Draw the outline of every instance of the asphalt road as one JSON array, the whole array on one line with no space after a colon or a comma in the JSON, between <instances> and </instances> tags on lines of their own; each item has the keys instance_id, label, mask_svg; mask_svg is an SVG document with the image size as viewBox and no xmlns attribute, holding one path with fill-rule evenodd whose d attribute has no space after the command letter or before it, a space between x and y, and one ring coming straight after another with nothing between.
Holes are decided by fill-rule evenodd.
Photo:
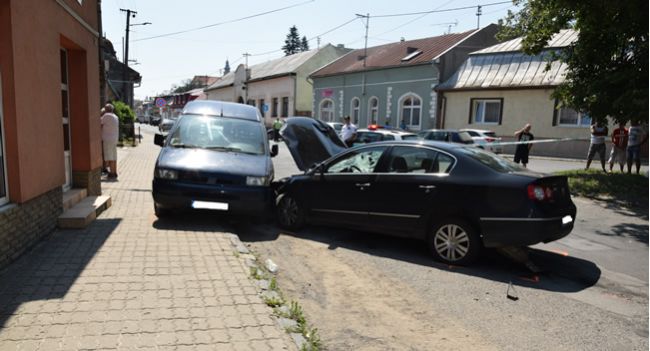
<instances>
[{"instance_id":1,"label":"asphalt road","mask_svg":"<svg viewBox=\"0 0 650 351\"><path fill-rule=\"evenodd\" d=\"M543 271L534 275L523 266L493 251L487 251L475 265L467 268L442 265L432 260L422 242L394 238L368 233L321 227L308 227L297 233L282 231L271 223L256 224L246 219L226 219L234 232L264 259L270 258L279 265L278 284L288 300L299 300L309 321L318 328L326 350L469 350L648 350L648 209L624 210L582 198L573 198L579 210L574 232L560 241L531 248L530 257ZM582 162L533 158L530 164L531 169L546 172L585 167ZM287 149L281 143L280 153L274 160L276 179L298 173ZM517 300L508 299L505 293L509 291Z\"/></svg>"}]
</instances>

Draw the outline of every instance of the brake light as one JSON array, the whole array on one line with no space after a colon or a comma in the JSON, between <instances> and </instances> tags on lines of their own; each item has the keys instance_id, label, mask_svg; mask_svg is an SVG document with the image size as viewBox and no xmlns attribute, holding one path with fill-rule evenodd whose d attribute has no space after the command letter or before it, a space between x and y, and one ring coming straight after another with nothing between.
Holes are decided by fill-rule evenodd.
<instances>
[{"instance_id":1,"label":"brake light","mask_svg":"<svg viewBox=\"0 0 650 351\"><path fill-rule=\"evenodd\" d=\"M530 184L527 188L528 197L532 200L541 201L548 201L553 199L553 190L549 187L534 184Z\"/></svg>"},{"instance_id":2,"label":"brake light","mask_svg":"<svg viewBox=\"0 0 650 351\"><path fill-rule=\"evenodd\" d=\"M375 130L379 129L379 126L375 124L371 124L373 125L369 125L368 128L370 130Z\"/></svg>"},{"instance_id":3,"label":"brake light","mask_svg":"<svg viewBox=\"0 0 650 351\"><path fill-rule=\"evenodd\" d=\"M495 138L487 137L484 139L488 142L494 142L496 139Z\"/></svg>"}]
</instances>

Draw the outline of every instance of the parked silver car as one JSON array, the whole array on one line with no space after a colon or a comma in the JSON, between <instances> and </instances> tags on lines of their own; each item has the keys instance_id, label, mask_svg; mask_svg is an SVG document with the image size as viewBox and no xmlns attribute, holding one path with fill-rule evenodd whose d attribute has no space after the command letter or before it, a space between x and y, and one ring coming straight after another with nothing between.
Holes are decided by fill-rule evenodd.
<instances>
[{"instance_id":1,"label":"parked silver car","mask_svg":"<svg viewBox=\"0 0 650 351\"><path fill-rule=\"evenodd\" d=\"M482 148L493 152L498 154L503 152L503 145L490 145L492 144L501 142L502 138L498 137L495 132L489 130L475 129L461 129L461 131L467 132L472 138L477 146Z\"/></svg>"}]
</instances>

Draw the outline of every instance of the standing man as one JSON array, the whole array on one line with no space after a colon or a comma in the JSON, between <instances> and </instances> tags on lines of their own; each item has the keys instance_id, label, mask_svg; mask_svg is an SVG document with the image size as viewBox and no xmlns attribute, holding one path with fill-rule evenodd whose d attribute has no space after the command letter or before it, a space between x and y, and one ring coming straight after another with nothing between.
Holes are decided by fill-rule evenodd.
<instances>
[{"instance_id":1,"label":"standing man","mask_svg":"<svg viewBox=\"0 0 650 351\"><path fill-rule=\"evenodd\" d=\"M345 143L348 147L352 147L357 134L357 127L353 124L350 121L350 116L346 116L344 119L344 123L345 123L341 130L341 138Z\"/></svg>"},{"instance_id":2,"label":"standing man","mask_svg":"<svg viewBox=\"0 0 650 351\"><path fill-rule=\"evenodd\" d=\"M279 117L276 117L276 119L273 124L273 129L274 141L277 142L278 142L279 138L279 132L283 125L283 123Z\"/></svg>"},{"instance_id":3,"label":"standing man","mask_svg":"<svg viewBox=\"0 0 650 351\"><path fill-rule=\"evenodd\" d=\"M105 114L101 117L102 133L102 142L105 165L109 170L108 179L117 179L117 144L119 136L119 118L113 113L114 109L113 105L109 103L104 106Z\"/></svg>"},{"instance_id":4,"label":"standing man","mask_svg":"<svg viewBox=\"0 0 650 351\"><path fill-rule=\"evenodd\" d=\"M624 166L626 157L626 148L627 142L628 132L625 127L625 122L619 122L619 127L613 130L611 137L612 147L609 160L609 169L612 173L614 163L617 162L619 163L621 172L625 171L624 170Z\"/></svg>"},{"instance_id":5,"label":"standing man","mask_svg":"<svg viewBox=\"0 0 650 351\"><path fill-rule=\"evenodd\" d=\"M591 136L590 145L588 153L587 163L585 169L586 171L590 167L592 160L596 153L600 154L599 155L603 172L607 172L605 166L605 158L606 150L605 139L608 134L608 127L599 121L592 124L590 129L591 131Z\"/></svg>"},{"instance_id":6,"label":"standing man","mask_svg":"<svg viewBox=\"0 0 650 351\"><path fill-rule=\"evenodd\" d=\"M627 166L628 174L632 173L631 172L632 163L634 160L636 167L636 172L638 175L640 171L641 161L641 145L645 143L647 137L640 125L639 121L633 120L629 129L628 135L627 154Z\"/></svg>"},{"instance_id":7,"label":"standing man","mask_svg":"<svg viewBox=\"0 0 650 351\"><path fill-rule=\"evenodd\" d=\"M527 142L534 140L534 136L531 132L530 134L531 126L528 122L522 129L515 132L515 136L519 142L526 142L517 145L514 157L514 163L521 163L526 169L529 159L529 152L532 147L532 144Z\"/></svg>"}]
</instances>

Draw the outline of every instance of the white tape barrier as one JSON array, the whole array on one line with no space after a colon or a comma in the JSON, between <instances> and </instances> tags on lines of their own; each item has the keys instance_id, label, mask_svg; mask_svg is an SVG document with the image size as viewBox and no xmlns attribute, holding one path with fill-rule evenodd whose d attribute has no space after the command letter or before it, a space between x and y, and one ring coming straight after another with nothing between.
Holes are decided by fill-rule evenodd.
<instances>
[{"instance_id":1,"label":"white tape barrier","mask_svg":"<svg viewBox=\"0 0 650 351\"><path fill-rule=\"evenodd\" d=\"M485 145L490 146L497 146L514 145L527 144L550 143L554 142L577 141L585 141L589 142L590 140L589 139L579 138L563 138L561 139L547 139L541 140L523 141L503 142L489 143Z\"/></svg>"}]
</instances>

